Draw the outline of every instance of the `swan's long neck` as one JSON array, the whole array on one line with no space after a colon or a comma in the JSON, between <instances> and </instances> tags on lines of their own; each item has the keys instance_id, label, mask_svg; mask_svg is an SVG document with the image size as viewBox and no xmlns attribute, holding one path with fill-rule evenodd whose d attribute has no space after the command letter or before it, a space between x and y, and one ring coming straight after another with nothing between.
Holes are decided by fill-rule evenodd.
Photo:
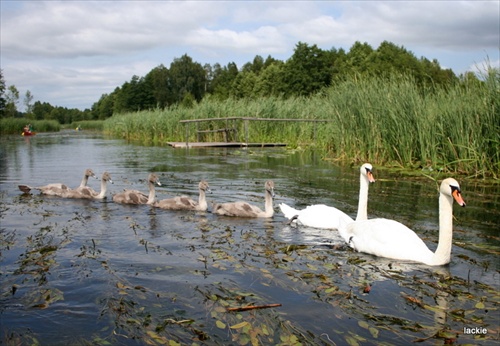
<instances>
[{"instance_id":1,"label":"swan's long neck","mask_svg":"<svg viewBox=\"0 0 500 346\"><path fill-rule=\"evenodd\" d=\"M366 220L368 219L367 214L368 192L369 186L369 182L367 178L367 177L362 174L360 174L360 189L359 193L358 210L357 214L356 221L361 221Z\"/></svg>"},{"instance_id":2,"label":"swan's long neck","mask_svg":"<svg viewBox=\"0 0 500 346\"><path fill-rule=\"evenodd\" d=\"M206 200L206 197L205 190L201 189L199 191L199 196L198 205L199 209L204 209L205 211L208 207Z\"/></svg>"},{"instance_id":3,"label":"swan's long neck","mask_svg":"<svg viewBox=\"0 0 500 346\"><path fill-rule=\"evenodd\" d=\"M106 179L102 179L101 184L101 190L98 196L97 196L94 198L101 199L102 199L106 197L107 187L107 181Z\"/></svg>"},{"instance_id":4,"label":"swan's long neck","mask_svg":"<svg viewBox=\"0 0 500 346\"><path fill-rule=\"evenodd\" d=\"M80 187L84 187L86 186L88 182L88 178L89 178L85 173L84 176L81 182Z\"/></svg>"},{"instance_id":5,"label":"swan's long neck","mask_svg":"<svg viewBox=\"0 0 500 346\"><path fill-rule=\"evenodd\" d=\"M432 260L432 265L441 265L446 264L450 262L452 245L452 241L453 229L452 227L453 219L452 209L453 205L453 198L442 193L441 192L439 199L439 239L438 246Z\"/></svg>"},{"instance_id":6,"label":"swan's long neck","mask_svg":"<svg viewBox=\"0 0 500 346\"><path fill-rule=\"evenodd\" d=\"M265 199L265 213L268 217L272 217L274 213L273 204L273 199L272 192L268 190L266 190Z\"/></svg>"},{"instance_id":7,"label":"swan's long neck","mask_svg":"<svg viewBox=\"0 0 500 346\"><path fill-rule=\"evenodd\" d=\"M153 182L149 182L149 193L148 200L146 204L153 204L155 201L155 187Z\"/></svg>"}]
</instances>

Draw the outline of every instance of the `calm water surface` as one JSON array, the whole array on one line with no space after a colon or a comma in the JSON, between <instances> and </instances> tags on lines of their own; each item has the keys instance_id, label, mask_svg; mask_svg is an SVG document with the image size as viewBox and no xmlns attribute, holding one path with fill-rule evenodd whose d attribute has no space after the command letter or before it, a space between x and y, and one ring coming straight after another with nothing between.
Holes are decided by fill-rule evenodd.
<instances>
[{"instance_id":1,"label":"calm water surface","mask_svg":"<svg viewBox=\"0 0 500 346\"><path fill-rule=\"evenodd\" d=\"M0 289L0 344L87 345L195 344L218 345L235 344L403 345L418 341L428 344L465 344L498 345L499 335L499 246L500 186L459 178L467 208L454 208L454 240L451 264L437 268L382 259L354 252L343 245L338 236L330 231L290 228L276 206L281 202L300 208L319 203L336 206L355 218L359 184L359 167L339 167L323 161L315 153L291 152L282 148L260 149L216 149L190 150L140 146L87 133L63 132L52 134L40 134L32 138L0 137ZM275 215L272 219L260 220L219 217L209 213L163 211L146 206L126 206L107 201L68 200L34 194L24 196L16 187L21 183L36 186L59 181L77 187L86 168L92 168L99 176L105 171L109 171L115 184L109 186L109 196L127 187L147 191L144 181L150 171L158 172L163 186L156 189L159 199L185 194L197 198L197 184L203 178L209 182L213 193L208 196L208 202L244 200L263 206L264 182L271 178L276 185ZM428 179L413 179L397 176L375 167L376 183L370 186L369 217L395 218L415 230L433 250L437 245L437 184ZM227 308L281 303L279 307L228 313ZM488 332L477 336L464 334L464 327ZM97 190L100 181L90 180L89 185Z\"/></svg>"}]
</instances>

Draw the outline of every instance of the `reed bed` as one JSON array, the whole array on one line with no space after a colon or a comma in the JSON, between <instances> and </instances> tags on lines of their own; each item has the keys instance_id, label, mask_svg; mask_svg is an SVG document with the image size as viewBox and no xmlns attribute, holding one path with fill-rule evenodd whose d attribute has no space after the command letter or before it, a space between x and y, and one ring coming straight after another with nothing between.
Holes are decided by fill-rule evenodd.
<instances>
[{"instance_id":1,"label":"reed bed","mask_svg":"<svg viewBox=\"0 0 500 346\"><path fill-rule=\"evenodd\" d=\"M58 121L54 120L32 120L24 118L4 118L0 120L0 134L4 135L9 134L20 134L23 132L23 128L28 124L32 124L33 131L38 132L55 132L60 131L60 125Z\"/></svg>"},{"instance_id":2,"label":"reed bed","mask_svg":"<svg viewBox=\"0 0 500 346\"><path fill-rule=\"evenodd\" d=\"M98 131L102 131L104 126L104 121L102 120L85 120L83 121L79 121L73 122L67 127L71 129L75 129L79 128L82 130Z\"/></svg>"},{"instance_id":3,"label":"reed bed","mask_svg":"<svg viewBox=\"0 0 500 346\"><path fill-rule=\"evenodd\" d=\"M213 130L226 127L236 127L240 142L245 140L245 125L243 121L228 122L218 121L186 125L180 124L179 120L227 117L246 117L280 119L314 119L327 120L327 123L248 122L248 136L250 142L284 142L293 147L313 146L322 151L327 158L352 162L369 161L375 164L424 169L428 171L452 172L474 176L499 178L500 166L500 89L497 74L493 81L468 85L461 84L444 89L426 89L418 86L410 77L357 79L348 80L312 97L304 98L299 97L286 99L271 97L254 100L246 99L231 99L220 101L207 97L192 108L175 107L168 109L116 115L104 121L104 131L112 135L153 144L163 144L169 141L185 141L185 126L190 126L189 141L198 141L196 130ZM222 133L204 134L204 140L223 141Z\"/></svg>"}]
</instances>

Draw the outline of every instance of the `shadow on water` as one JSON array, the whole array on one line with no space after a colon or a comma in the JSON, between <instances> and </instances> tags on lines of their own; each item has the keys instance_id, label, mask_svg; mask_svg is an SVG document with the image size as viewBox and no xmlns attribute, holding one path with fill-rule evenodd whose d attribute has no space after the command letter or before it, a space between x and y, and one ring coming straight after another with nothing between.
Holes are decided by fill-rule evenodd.
<instances>
[{"instance_id":1,"label":"shadow on water","mask_svg":"<svg viewBox=\"0 0 500 346\"><path fill-rule=\"evenodd\" d=\"M175 150L168 147L143 147L83 132L65 132L55 134L41 134L32 138L2 137L0 155L0 262L1 266L0 329L2 344L101 345L174 344L241 345L253 344L314 345L398 345L412 343L497 345L499 336L499 242L498 227L500 196L498 185L485 186L476 180L460 182L468 208L455 208L454 241L451 264L440 268L389 260L352 252L333 231L291 228L278 210L272 219L261 220L218 217L209 212L172 212L145 206L117 205L110 199L103 201L70 200L37 195L24 195L16 188L20 182L36 186L62 181L76 188L84 170L90 167L99 175L107 169L115 182L109 188L113 194L127 188L146 191L145 179L150 171L157 172L163 185L156 190L159 199L182 194L197 197L197 182L207 178L213 191L207 200L221 202L246 200L263 207L265 180L274 179L276 187L275 207L280 201L299 208L318 203L333 205L355 217L358 194L358 167L338 167L324 162L313 152L290 152L282 148L260 149ZM434 182L397 177L375 167L376 183L370 186L369 217L387 217L402 221L417 232L433 250L437 244L437 186ZM242 311L230 311L243 307L269 307ZM96 190L100 182L90 181Z\"/></svg>"}]
</instances>

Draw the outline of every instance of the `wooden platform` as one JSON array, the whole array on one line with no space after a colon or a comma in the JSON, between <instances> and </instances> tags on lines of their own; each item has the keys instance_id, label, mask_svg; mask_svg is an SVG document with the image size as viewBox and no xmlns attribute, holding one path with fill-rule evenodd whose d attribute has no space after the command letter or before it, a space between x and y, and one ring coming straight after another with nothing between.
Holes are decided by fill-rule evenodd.
<instances>
[{"instance_id":1,"label":"wooden platform","mask_svg":"<svg viewBox=\"0 0 500 346\"><path fill-rule=\"evenodd\" d=\"M183 142L168 142L168 146L169 145L175 148L211 148L222 147L279 147L286 146L286 143L255 143L233 142L187 142L189 143Z\"/></svg>"}]
</instances>

